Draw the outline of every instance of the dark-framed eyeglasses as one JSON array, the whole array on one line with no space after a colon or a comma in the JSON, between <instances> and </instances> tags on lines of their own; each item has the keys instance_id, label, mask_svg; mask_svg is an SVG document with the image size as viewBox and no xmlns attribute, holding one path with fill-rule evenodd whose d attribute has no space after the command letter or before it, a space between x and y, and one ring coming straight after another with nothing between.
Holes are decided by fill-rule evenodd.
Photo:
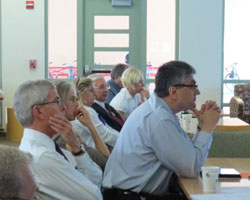
<instances>
[{"instance_id":1,"label":"dark-framed eyeglasses","mask_svg":"<svg viewBox=\"0 0 250 200\"><path fill-rule=\"evenodd\" d=\"M172 86L176 87L180 87L178 88L185 87L194 88L198 88L198 85L196 84L177 84Z\"/></svg>"},{"instance_id":2,"label":"dark-framed eyeglasses","mask_svg":"<svg viewBox=\"0 0 250 200\"><path fill-rule=\"evenodd\" d=\"M56 103L54 104L60 105L62 103L60 98L57 98L56 100L48 102L41 103L33 105L33 106L38 105L44 105L51 104Z\"/></svg>"}]
</instances>

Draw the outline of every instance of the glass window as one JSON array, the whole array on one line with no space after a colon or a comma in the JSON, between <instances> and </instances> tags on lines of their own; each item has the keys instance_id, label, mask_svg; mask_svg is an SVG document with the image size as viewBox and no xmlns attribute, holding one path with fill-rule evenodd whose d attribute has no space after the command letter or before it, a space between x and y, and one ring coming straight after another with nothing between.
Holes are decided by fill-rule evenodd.
<instances>
[{"instance_id":1,"label":"glass window","mask_svg":"<svg viewBox=\"0 0 250 200\"><path fill-rule=\"evenodd\" d=\"M129 16L95 16L94 19L95 22L94 29L99 29L114 30L112 29L119 30L128 30L129 28Z\"/></svg>"},{"instance_id":2,"label":"glass window","mask_svg":"<svg viewBox=\"0 0 250 200\"><path fill-rule=\"evenodd\" d=\"M53 0L48 2L48 37L48 57L49 65L48 74L48 78L57 79L72 79L77 76L77 15L77 0Z\"/></svg>"},{"instance_id":3,"label":"glass window","mask_svg":"<svg viewBox=\"0 0 250 200\"><path fill-rule=\"evenodd\" d=\"M129 34L99 34L99 33L94 35L94 47L129 47Z\"/></svg>"},{"instance_id":4,"label":"glass window","mask_svg":"<svg viewBox=\"0 0 250 200\"><path fill-rule=\"evenodd\" d=\"M176 20L175 22L176 8L176 0L147 0L147 56L146 60L147 66L146 73L147 79L154 79L156 73L159 66L165 62L175 59L175 26Z\"/></svg>"},{"instance_id":5,"label":"glass window","mask_svg":"<svg viewBox=\"0 0 250 200\"><path fill-rule=\"evenodd\" d=\"M127 54L128 56L128 51L95 51L94 54L94 64L97 65L114 65L118 63L124 63L126 59Z\"/></svg>"},{"instance_id":6,"label":"glass window","mask_svg":"<svg viewBox=\"0 0 250 200\"><path fill-rule=\"evenodd\" d=\"M225 12L224 35L224 56L223 79L223 100L222 104L224 107L228 107L231 98L234 94L234 85L242 83L250 83L250 64L249 60L250 34L250 27L246 25L249 23L250 13L249 11L250 7L250 0L240 0L242 1L234 0L225 0Z\"/></svg>"}]
</instances>

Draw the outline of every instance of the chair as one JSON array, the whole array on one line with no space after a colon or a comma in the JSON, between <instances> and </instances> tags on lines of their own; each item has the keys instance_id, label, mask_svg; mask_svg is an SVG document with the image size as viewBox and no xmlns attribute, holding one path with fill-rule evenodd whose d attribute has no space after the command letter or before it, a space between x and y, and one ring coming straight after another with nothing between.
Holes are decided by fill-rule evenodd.
<instances>
[{"instance_id":1,"label":"chair","mask_svg":"<svg viewBox=\"0 0 250 200\"><path fill-rule=\"evenodd\" d=\"M242 119L243 117L243 107L244 103L242 99L240 97L234 96L233 96L230 101L230 117L234 118L236 117Z\"/></svg>"},{"instance_id":2,"label":"chair","mask_svg":"<svg viewBox=\"0 0 250 200\"><path fill-rule=\"evenodd\" d=\"M21 139L23 135L23 130L24 130L23 126L19 123L15 116L13 108L7 108L7 117L8 121L7 122L6 138L8 141L20 143Z\"/></svg>"},{"instance_id":3,"label":"chair","mask_svg":"<svg viewBox=\"0 0 250 200\"><path fill-rule=\"evenodd\" d=\"M239 84L234 86L234 98L233 96L230 102L230 117L237 117L248 123L250 123L250 84Z\"/></svg>"}]
</instances>

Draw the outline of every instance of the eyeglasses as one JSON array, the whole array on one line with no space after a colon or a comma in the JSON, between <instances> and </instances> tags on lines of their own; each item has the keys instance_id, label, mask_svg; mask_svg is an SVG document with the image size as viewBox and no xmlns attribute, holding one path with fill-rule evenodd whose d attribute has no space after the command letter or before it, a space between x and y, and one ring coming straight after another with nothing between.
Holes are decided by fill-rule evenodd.
<instances>
[{"instance_id":1,"label":"eyeglasses","mask_svg":"<svg viewBox=\"0 0 250 200\"><path fill-rule=\"evenodd\" d=\"M198 85L196 84L177 84L172 86L177 87L185 87L194 88L198 88Z\"/></svg>"},{"instance_id":2,"label":"eyeglasses","mask_svg":"<svg viewBox=\"0 0 250 200\"><path fill-rule=\"evenodd\" d=\"M62 103L60 98L57 98L57 99L53 101L47 102L36 104L34 105L44 105L51 104L56 103L54 104L60 105Z\"/></svg>"},{"instance_id":3,"label":"eyeglasses","mask_svg":"<svg viewBox=\"0 0 250 200\"><path fill-rule=\"evenodd\" d=\"M110 86L106 85L107 86L102 85L98 87L94 87L97 89L103 90L106 89L110 89Z\"/></svg>"}]
</instances>

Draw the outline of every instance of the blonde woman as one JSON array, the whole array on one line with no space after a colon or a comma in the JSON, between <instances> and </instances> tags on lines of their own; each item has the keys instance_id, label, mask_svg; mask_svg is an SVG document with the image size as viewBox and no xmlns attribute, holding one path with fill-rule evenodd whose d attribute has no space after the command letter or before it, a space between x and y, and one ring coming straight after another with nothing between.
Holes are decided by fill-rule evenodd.
<instances>
[{"instance_id":1,"label":"blonde woman","mask_svg":"<svg viewBox=\"0 0 250 200\"><path fill-rule=\"evenodd\" d=\"M84 78L77 79L76 83L77 97L78 95L79 104L85 108L89 113L92 121L97 131L103 140L108 146L109 147L113 148L115 144L119 134L119 132L108 125L102 117L98 115L98 113L91 107L94 102L94 87L93 82L91 79L82 77ZM94 144L92 139L87 132L83 132L82 135L84 135L85 141L90 145ZM82 130L82 125L78 122L75 120L76 121L72 122L73 127L80 131Z\"/></svg>"},{"instance_id":2,"label":"blonde woman","mask_svg":"<svg viewBox=\"0 0 250 200\"><path fill-rule=\"evenodd\" d=\"M126 120L129 115L142 103L144 102L144 97L143 99L140 93L141 93L143 89L144 85L143 79L143 75L141 71L133 67L128 67L130 68L126 69L122 75L121 79L123 86L123 87L119 93L113 98L110 104L113 108L114 107L124 120Z\"/></svg>"}]
</instances>

